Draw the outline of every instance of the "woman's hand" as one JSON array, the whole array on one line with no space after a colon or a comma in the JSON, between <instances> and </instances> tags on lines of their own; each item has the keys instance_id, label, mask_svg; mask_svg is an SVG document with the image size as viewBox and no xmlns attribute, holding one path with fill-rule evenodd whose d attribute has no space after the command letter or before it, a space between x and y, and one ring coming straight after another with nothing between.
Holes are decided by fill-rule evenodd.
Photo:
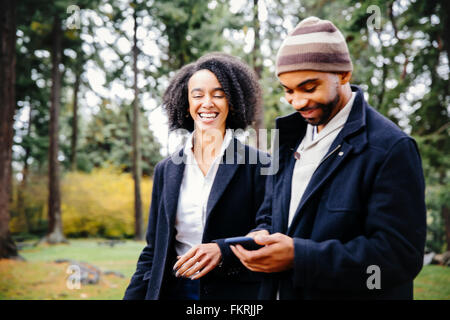
<instances>
[{"instance_id":1,"label":"woman's hand","mask_svg":"<svg viewBox=\"0 0 450 320\"><path fill-rule=\"evenodd\" d=\"M189 278L193 280L201 278L215 268L220 262L222 257L221 252L219 246L215 243L207 243L198 245L192 248L186 253L178 259L174 266L173 270L176 271L176 276Z\"/></svg>"}]
</instances>

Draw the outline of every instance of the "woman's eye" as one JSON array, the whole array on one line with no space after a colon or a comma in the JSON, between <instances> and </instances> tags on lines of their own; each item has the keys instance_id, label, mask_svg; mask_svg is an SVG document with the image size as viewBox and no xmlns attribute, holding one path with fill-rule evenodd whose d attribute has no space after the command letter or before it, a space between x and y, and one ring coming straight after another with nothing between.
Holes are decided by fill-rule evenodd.
<instances>
[{"instance_id":1,"label":"woman's eye","mask_svg":"<svg viewBox=\"0 0 450 320\"><path fill-rule=\"evenodd\" d=\"M287 94L292 94L293 92L294 91L290 89L286 89L285 92Z\"/></svg>"},{"instance_id":2,"label":"woman's eye","mask_svg":"<svg viewBox=\"0 0 450 320\"><path fill-rule=\"evenodd\" d=\"M315 91L316 89L316 87L311 88L305 89L306 92L311 93Z\"/></svg>"},{"instance_id":3,"label":"woman's eye","mask_svg":"<svg viewBox=\"0 0 450 320\"><path fill-rule=\"evenodd\" d=\"M216 95L213 97L218 98L224 98L224 95Z\"/></svg>"}]
</instances>

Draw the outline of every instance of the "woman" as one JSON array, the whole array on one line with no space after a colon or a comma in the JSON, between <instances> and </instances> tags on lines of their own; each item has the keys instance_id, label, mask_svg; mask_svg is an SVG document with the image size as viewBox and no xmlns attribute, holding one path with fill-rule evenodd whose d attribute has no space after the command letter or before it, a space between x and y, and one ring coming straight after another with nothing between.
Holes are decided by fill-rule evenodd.
<instances>
[{"instance_id":1,"label":"woman","mask_svg":"<svg viewBox=\"0 0 450 320\"><path fill-rule=\"evenodd\" d=\"M146 240L147 244L140 255L135 272L125 293L124 299L256 299L259 286L258 274L247 271L224 242L224 238L245 235L255 227L255 215L262 202L264 195L265 176L261 174L261 157L266 155L239 142L233 135L233 129L244 129L253 121L256 109L261 106L261 90L254 72L237 58L219 53L205 55L197 61L183 67L171 81L163 97L163 103L167 111L171 129L186 129L192 132L182 149L159 163L155 169L152 197Z\"/></svg>"}]
</instances>

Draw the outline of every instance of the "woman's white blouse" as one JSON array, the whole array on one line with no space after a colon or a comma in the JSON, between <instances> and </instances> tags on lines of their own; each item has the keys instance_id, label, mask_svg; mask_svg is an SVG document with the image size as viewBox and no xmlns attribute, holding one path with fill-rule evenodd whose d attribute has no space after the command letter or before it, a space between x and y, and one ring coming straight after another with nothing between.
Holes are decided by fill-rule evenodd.
<instances>
[{"instance_id":1,"label":"woman's white blouse","mask_svg":"<svg viewBox=\"0 0 450 320\"><path fill-rule=\"evenodd\" d=\"M186 156L186 162L178 200L175 224L176 233L175 237L176 241L175 246L177 255L181 256L194 246L201 243L206 219L206 210L210 192L221 160L225 151L232 139L232 130L227 129L223 141L220 152L214 160L206 175L204 175L199 167L192 151L194 132L189 137L184 148L184 153Z\"/></svg>"}]
</instances>

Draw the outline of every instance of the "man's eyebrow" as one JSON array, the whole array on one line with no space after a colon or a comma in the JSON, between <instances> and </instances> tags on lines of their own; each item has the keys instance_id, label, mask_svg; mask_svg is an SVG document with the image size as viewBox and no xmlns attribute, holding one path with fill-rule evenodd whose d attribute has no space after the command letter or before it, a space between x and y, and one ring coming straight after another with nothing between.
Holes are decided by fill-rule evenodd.
<instances>
[{"instance_id":1,"label":"man's eyebrow","mask_svg":"<svg viewBox=\"0 0 450 320\"><path fill-rule=\"evenodd\" d=\"M297 85L298 89L299 88L309 83L318 81L320 79L316 78L312 78L314 79L308 79L304 81Z\"/></svg>"},{"instance_id":2,"label":"man's eyebrow","mask_svg":"<svg viewBox=\"0 0 450 320\"><path fill-rule=\"evenodd\" d=\"M318 81L320 79L318 78L314 78L312 79L308 79L303 81L296 86L298 88L299 88L309 83ZM281 84L282 86L288 89L290 89L282 83Z\"/></svg>"}]
</instances>

